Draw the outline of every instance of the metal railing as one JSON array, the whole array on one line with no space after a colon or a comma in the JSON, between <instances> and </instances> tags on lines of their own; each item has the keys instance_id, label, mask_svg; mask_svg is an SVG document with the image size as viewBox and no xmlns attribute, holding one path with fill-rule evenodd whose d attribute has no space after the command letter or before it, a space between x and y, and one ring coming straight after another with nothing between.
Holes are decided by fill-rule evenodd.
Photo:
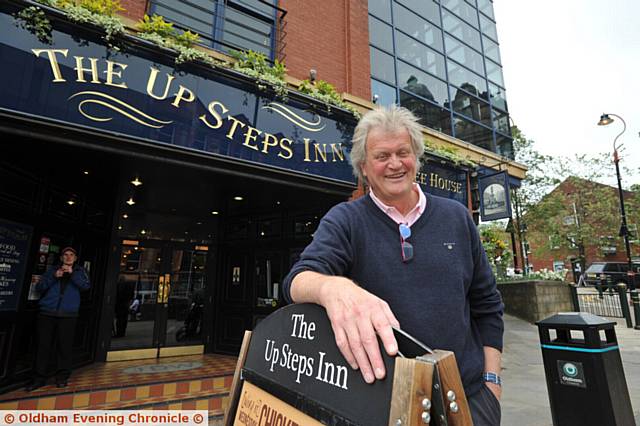
<instances>
[{"instance_id":1,"label":"metal railing","mask_svg":"<svg viewBox=\"0 0 640 426\"><path fill-rule=\"evenodd\" d=\"M579 307L579 311L584 312L589 312L600 316L622 318L624 317L620 302L619 292L613 287L608 288L591 288L579 289L577 295Z\"/></svg>"},{"instance_id":2,"label":"metal railing","mask_svg":"<svg viewBox=\"0 0 640 426\"><path fill-rule=\"evenodd\" d=\"M604 281L594 287L582 288L572 285L570 286L575 310L582 312L587 312L604 317L625 318L628 329L633 327L629 302L628 290L625 284L614 285L609 281ZM632 296L638 297L632 293ZM640 315L638 312L636 316Z\"/></svg>"}]
</instances>

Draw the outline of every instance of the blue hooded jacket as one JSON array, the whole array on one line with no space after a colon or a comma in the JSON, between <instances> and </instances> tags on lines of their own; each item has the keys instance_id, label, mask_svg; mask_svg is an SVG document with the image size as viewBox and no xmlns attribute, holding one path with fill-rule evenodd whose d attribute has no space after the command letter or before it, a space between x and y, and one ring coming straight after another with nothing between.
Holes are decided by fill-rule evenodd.
<instances>
[{"instance_id":1,"label":"blue hooded jacket","mask_svg":"<svg viewBox=\"0 0 640 426\"><path fill-rule=\"evenodd\" d=\"M46 315L61 317L76 317L80 306L80 291L87 290L90 286L89 279L85 271L81 266L74 264L72 273L63 275L63 277L58 278L53 274L60 266L55 266L49 269L42 277L36 288L40 292L41 296L39 303L40 308L40 312Z\"/></svg>"}]
</instances>

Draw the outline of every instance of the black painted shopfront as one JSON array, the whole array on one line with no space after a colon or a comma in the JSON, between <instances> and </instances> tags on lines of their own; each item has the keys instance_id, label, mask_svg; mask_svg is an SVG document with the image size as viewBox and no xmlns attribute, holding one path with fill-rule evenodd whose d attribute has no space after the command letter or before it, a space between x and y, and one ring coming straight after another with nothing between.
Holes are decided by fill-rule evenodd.
<instances>
[{"instance_id":1,"label":"black painted shopfront","mask_svg":"<svg viewBox=\"0 0 640 426\"><path fill-rule=\"evenodd\" d=\"M53 17L53 42L49 45L19 26L12 14L16 10L9 1L0 9L0 55L2 88L0 111L0 245L21 230L29 230L28 249L18 257L25 275L3 291L12 292L12 301L0 306L0 390L27 377L34 357L34 325L38 298L31 286L57 259L61 248L71 244L80 251L80 261L88 270L93 287L83 295L73 355L76 366L96 361L208 352L237 353L244 332L282 304L280 283L293 262L312 237L320 217L334 204L347 199L356 186L348 158L355 120L348 112L328 108L293 92L286 101L258 89L255 82L232 71L195 64L174 67L174 58L143 41L130 37L119 42L119 51L106 47L99 34ZM470 204L470 172L430 158L417 179L428 190Z\"/></svg>"}]
</instances>

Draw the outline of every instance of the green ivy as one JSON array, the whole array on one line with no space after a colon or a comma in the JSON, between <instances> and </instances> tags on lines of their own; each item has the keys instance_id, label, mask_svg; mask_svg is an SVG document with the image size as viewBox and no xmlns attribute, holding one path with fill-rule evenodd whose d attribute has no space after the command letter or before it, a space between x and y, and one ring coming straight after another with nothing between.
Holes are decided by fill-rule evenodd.
<instances>
[{"instance_id":1,"label":"green ivy","mask_svg":"<svg viewBox=\"0 0 640 426\"><path fill-rule=\"evenodd\" d=\"M298 89L300 92L329 105L333 105L349 111L358 119L361 118L360 112L355 108L349 104L343 101L333 85L323 80L319 80L312 82L308 79L302 81Z\"/></svg>"},{"instance_id":2,"label":"green ivy","mask_svg":"<svg viewBox=\"0 0 640 426\"><path fill-rule=\"evenodd\" d=\"M156 34L161 37L165 38L169 38L173 37L175 33L175 29L173 27L173 23L165 21L163 17L155 14L151 17L145 14L142 20L138 21L137 27L139 32L145 34Z\"/></svg>"},{"instance_id":3,"label":"green ivy","mask_svg":"<svg viewBox=\"0 0 640 426\"><path fill-rule=\"evenodd\" d=\"M288 91L287 84L285 80L286 68L284 64L276 59L273 65L271 65L264 54L250 50L246 52L231 50L230 55L236 60L233 64L234 69L257 80L257 87L261 90L265 90L270 86L281 99L286 100L288 95Z\"/></svg>"},{"instance_id":4,"label":"green ivy","mask_svg":"<svg viewBox=\"0 0 640 426\"><path fill-rule=\"evenodd\" d=\"M124 10L121 6L119 0L44 0L50 3L56 3L57 7L67 10L75 6L87 10L93 14L98 15L112 17L117 13Z\"/></svg>"},{"instance_id":5,"label":"green ivy","mask_svg":"<svg viewBox=\"0 0 640 426\"><path fill-rule=\"evenodd\" d=\"M35 0L39 3L50 7L54 7L62 10L71 21L78 23L89 23L102 28L105 32L105 39L111 48L118 49L111 43L116 35L124 34L125 28L122 22L116 15L117 12L124 10L120 5L119 0ZM39 39L51 42L51 25L41 9L37 7L31 6L20 12L18 16L24 20L36 23L34 28ZM30 29L30 24L25 27Z\"/></svg>"},{"instance_id":6,"label":"green ivy","mask_svg":"<svg viewBox=\"0 0 640 426\"><path fill-rule=\"evenodd\" d=\"M460 155L457 149L453 147L449 147L437 146L433 144L427 139L424 140L425 151L443 157L457 165L465 165L476 168L477 164L467 158Z\"/></svg>"},{"instance_id":7,"label":"green ivy","mask_svg":"<svg viewBox=\"0 0 640 426\"><path fill-rule=\"evenodd\" d=\"M42 9L36 6L30 6L20 11L16 16L21 22L22 27L36 35L36 36L41 42L49 44L53 42L52 35L52 25Z\"/></svg>"},{"instance_id":8,"label":"green ivy","mask_svg":"<svg viewBox=\"0 0 640 426\"><path fill-rule=\"evenodd\" d=\"M137 27L139 32L138 36L154 43L162 47L174 50L178 52L175 62L177 65L187 62L201 61L215 67L220 63L206 53L193 47L199 42L199 35L187 31L180 33L173 27L173 23L165 21L163 17L155 14L150 17L146 15L138 23Z\"/></svg>"}]
</instances>

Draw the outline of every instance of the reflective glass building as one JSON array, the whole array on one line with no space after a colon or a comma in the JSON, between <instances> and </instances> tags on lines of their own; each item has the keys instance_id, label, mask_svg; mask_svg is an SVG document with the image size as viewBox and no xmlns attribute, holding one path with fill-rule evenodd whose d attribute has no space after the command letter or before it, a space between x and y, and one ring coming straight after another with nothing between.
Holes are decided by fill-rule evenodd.
<instances>
[{"instance_id":1,"label":"reflective glass building","mask_svg":"<svg viewBox=\"0 0 640 426\"><path fill-rule=\"evenodd\" d=\"M412 110L424 125L512 159L513 152L504 82L492 0L368 0L371 71L371 89L373 100L379 104L398 103Z\"/></svg>"}]
</instances>

